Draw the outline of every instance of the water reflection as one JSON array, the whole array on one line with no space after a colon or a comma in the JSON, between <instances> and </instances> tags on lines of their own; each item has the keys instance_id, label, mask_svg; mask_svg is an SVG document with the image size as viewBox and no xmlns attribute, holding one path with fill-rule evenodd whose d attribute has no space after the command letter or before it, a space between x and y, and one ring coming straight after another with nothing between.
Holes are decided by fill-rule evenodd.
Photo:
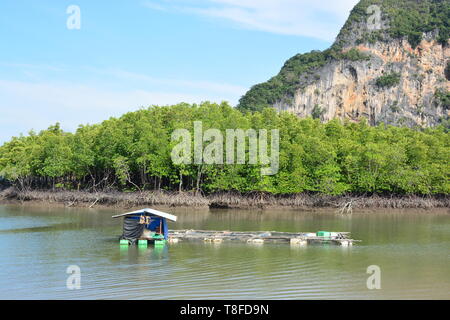
<instances>
[{"instance_id":1,"label":"water reflection","mask_svg":"<svg viewBox=\"0 0 450 320\"><path fill-rule=\"evenodd\" d=\"M207 243L181 243L159 247L119 246L118 239L121 233L121 220L110 218L121 211L105 209L43 208L11 206L0 206L0 298L107 299L115 298L124 299L255 299L348 298L352 299L393 298L450 298L449 248L450 242L450 221L448 212L413 212L357 213L347 216L337 215L331 211L307 212L295 210L244 210L166 209L179 217L178 223L170 223L170 228L251 231L281 231L290 232L326 230L352 232L353 238L364 240L354 247L342 247L331 245L309 246L292 246L285 244ZM82 276L82 290L67 290L65 286L67 265L80 265ZM382 290L370 290L366 289L367 267L372 264L379 265L382 271Z\"/></svg>"}]
</instances>

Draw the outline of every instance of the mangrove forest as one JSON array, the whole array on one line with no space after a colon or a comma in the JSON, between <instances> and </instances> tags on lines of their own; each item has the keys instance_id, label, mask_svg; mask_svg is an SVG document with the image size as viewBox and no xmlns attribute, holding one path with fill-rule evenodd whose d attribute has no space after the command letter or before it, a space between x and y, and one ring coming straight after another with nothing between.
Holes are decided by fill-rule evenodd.
<instances>
[{"instance_id":1,"label":"mangrove forest","mask_svg":"<svg viewBox=\"0 0 450 320\"><path fill-rule=\"evenodd\" d=\"M243 193L255 191L279 195L305 193L314 193L330 195L359 194L433 195L450 193L450 134L444 126L415 129L382 125L372 127L364 120L358 123L335 120L325 123L313 118L301 119L287 112L278 113L271 107L255 113L242 112L224 102L220 104L205 102L198 105L183 103L165 107L154 106L127 113L119 118L111 118L99 124L80 125L75 132L64 132L58 123L38 133L32 131L27 135L14 137L0 147L0 178L22 190L28 190L141 191L148 190L197 191L205 194L224 191ZM171 137L174 130L183 128L192 132L194 121L201 121L204 129L215 128L224 133L228 129L256 129L279 130L279 169L276 175L261 175L261 164L175 164L171 159L171 151L176 144Z\"/></svg>"}]
</instances>

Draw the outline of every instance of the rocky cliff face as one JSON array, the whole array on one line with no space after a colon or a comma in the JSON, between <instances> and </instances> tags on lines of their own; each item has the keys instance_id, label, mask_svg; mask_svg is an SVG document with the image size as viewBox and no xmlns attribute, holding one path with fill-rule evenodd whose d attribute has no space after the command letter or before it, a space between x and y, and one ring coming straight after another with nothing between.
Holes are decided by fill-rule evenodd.
<instances>
[{"instance_id":1,"label":"rocky cliff face","mask_svg":"<svg viewBox=\"0 0 450 320\"><path fill-rule=\"evenodd\" d=\"M358 120L362 117L367 118L372 125L380 123L428 126L437 124L441 119L450 116L449 111L435 94L439 89L444 92L450 90L450 83L445 76L445 71L450 54L450 48L441 45L434 40L423 40L414 50L407 40L396 40L388 43L380 42L373 44L361 44L356 47L359 51L368 55L371 59L358 61L343 60L331 62L315 71L315 76L317 80L295 91L294 98L288 103L278 100L273 106L280 110L287 110L296 114L301 117L315 115L326 121L336 118ZM396 74L400 76L399 82L387 87L377 85L377 79L392 74ZM350 50L350 46L343 50Z\"/></svg>"},{"instance_id":2,"label":"rocky cliff face","mask_svg":"<svg viewBox=\"0 0 450 320\"><path fill-rule=\"evenodd\" d=\"M241 106L245 104L250 105L252 101L267 102L267 105L294 113L301 117L311 116L326 121L336 118L358 121L364 117L373 125L381 123L410 126L433 126L448 120L450 115L449 104L450 79L449 75L450 47L448 41L438 41L439 29L421 33L419 40L412 44L408 37L392 37L388 32L390 25L389 17L385 16L382 22L382 29L373 33L376 40L368 40L373 31L367 29L367 24L362 19L347 22L332 48L340 51L340 58L327 58L325 62L307 72L293 73L282 70L279 75L268 82L254 87L241 100ZM287 87L292 89L277 95L271 95L261 100L262 89L283 91ZM293 85L287 86L288 76L296 78ZM357 58L345 56L348 52L357 53ZM370 5L369 0L364 5Z\"/></svg>"}]
</instances>

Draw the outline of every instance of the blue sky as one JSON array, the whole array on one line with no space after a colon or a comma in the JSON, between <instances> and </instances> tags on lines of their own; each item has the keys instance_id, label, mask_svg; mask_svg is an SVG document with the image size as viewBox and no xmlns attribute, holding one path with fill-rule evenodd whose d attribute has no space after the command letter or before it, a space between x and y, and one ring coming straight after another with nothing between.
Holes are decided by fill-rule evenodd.
<instances>
[{"instance_id":1,"label":"blue sky","mask_svg":"<svg viewBox=\"0 0 450 320\"><path fill-rule=\"evenodd\" d=\"M31 129L39 131L58 121L65 130L75 131L79 124L94 123L154 104L165 105L181 102L228 101L234 106L243 94L254 84L265 81L276 74L287 59L295 54L329 47L357 0L163 0L74 0L70 1L40 0L1 0L0 5L0 37L2 45L0 52L0 144ZM71 14L66 12L71 4L80 8L80 29L72 30L67 29L67 21Z\"/></svg>"}]
</instances>

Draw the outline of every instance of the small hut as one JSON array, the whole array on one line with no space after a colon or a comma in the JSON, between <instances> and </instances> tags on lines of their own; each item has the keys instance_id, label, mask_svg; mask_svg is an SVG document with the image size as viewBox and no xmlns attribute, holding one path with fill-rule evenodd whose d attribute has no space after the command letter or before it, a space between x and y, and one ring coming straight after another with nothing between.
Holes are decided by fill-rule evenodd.
<instances>
[{"instance_id":1,"label":"small hut","mask_svg":"<svg viewBox=\"0 0 450 320\"><path fill-rule=\"evenodd\" d=\"M158 243L164 242L169 238L168 224L167 220L175 222L178 218L173 215L153 209L147 208L139 210L112 216L112 218L118 218L123 217L123 233L120 239L122 243L143 243L147 244L149 240Z\"/></svg>"}]
</instances>

